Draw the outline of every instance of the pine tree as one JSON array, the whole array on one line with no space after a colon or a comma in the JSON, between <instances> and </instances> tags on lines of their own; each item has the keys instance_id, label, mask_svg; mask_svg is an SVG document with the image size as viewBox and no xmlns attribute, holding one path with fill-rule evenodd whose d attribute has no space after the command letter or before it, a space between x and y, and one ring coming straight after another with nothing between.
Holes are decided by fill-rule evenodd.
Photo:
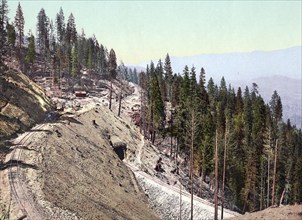
<instances>
[{"instance_id":1,"label":"pine tree","mask_svg":"<svg viewBox=\"0 0 302 220\"><path fill-rule=\"evenodd\" d=\"M109 63L110 83L109 100L109 108L111 111L112 99L112 83L113 79L116 79L117 73L116 69L117 67L115 51L112 49L110 50L109 59Z\"/></svg>"},{"instance_id":2,"label":"pine tree","mask_svg":"<svg viewBox=\"0 0 302 220\"><path fill-rule=\"evenodd\" d=\"M15 26L17 30L17 32L18 45L20 51L23 44L24 32L24 26L25 20L24 22L23 12L21 7L20 2L19 2L16 13L15 20Z\"/></svg>"},{"instance_id":3,"label":"pine tree","mask_svg":"<svg viewBox=\"0 0 302 220\"><path fill-rule=\"evenodd\" d=\"M197 86L197 91L199 99L199 109L200 113L204 116L207 113L209 104L209 98L208 94L206 90L205 81L205 72L204 68L201 68L199 80L199 82ZM202 117L201 120L203 120ZM201 124L203 124L202 122Z\"/></svg>"},{"instance_id":4,"label":"pine tree","mask_svg":"<svg viewBox=\"0 0 302 220\"><path fill-rule=\"evenodd\" d=\"M272 115L275 121L278 122L282 119L282 104L281 99L277 92L278 91L274 91L274 92L271 99L270 104L271 109L272 113Z\"/></svg>"},{"instance_id":5,"label":"pine tree","mask_svg":"<svg viewBox=\"0 0 302 220\"><path fill-rule=\"evenodd\" d=\"M190 103L185 103L187 102L190 95L190 91L191 85L189 75L189 70L188 66L185 66L183 72L183 78L180 89L180 94L181 92L180 96L181 100L185 105Z\"/></svg>"},{"instance_id":6,"label":"pine tree","mask_svg":"<svg viewBox=\"0 0 302 220\"><path fill-rule=\"evenodd\" d=\"M165 80L167 84L167 93L168 99L171 103L172 95L172 82L173 72L172 70L170 58L168 52L165 59L164 68L165 76Z\"/></svg>"},{"instance_id":7,"label":"pine tree","mask_svg":"<svg viewBox=\"0 0 302 220\"><path fill-rule=\"evenodd\" d=\"M136 84L138 84L138 74L136 68L134 68L133 73L133 78L132 82Z\"/></svg>"},{"instance_id":8,"label":"pine tree","mask_svg":"<svg viewBox=\"0 0 302 220\"><path fill-rule=\"evenodd\" d=\"M72 63L72 76L74 79L77 75L77 51L75 46L74 48L73 46L71 55Z\"/></svg>"},{"instance_id":9,"label":"pine tree","mask_svg":"<svg viewBox=\"0 0 302 220\"><path fill-rule=\"evenodd\" d=\"M163 101L167 100L166 87L166 83L164 79L164 71L161 59L160 59L157 64L156 69L156 73L158 81L160 87L160 91L161 95Z\"/></svg>"},{"instance_id":10,"label":"pine tree","mask_svg":"<svg viewBox=\"0 0 302 220\"><path fill-rule=\"evenodd\" d=\"M176 118L175 118L177 129L177 141L179 145L180 150L184 151L187 153L189 152L188 145L188 136L187 136L185 127L189 116L190 95L190 91L191 83L189 75L189 70L188 66L185 66L183 72L183 77L181 78L179 92L179 103L176 107Z\"/></svg>"},{"instance_id":11,"label":"pine tree","mask_svg":"<svg viewBox=\"0 0 302 220\"><path fill-rule=\"evenodd\" d=\"M56 49L56 45L55 32L54 27L53 20L51 19L49 27L49 40L50 50L52 54L54 53Z\"/></svg>"},{"instance_id":12,"label":"pine tree","mask_svg":"<svg viewBox=\"0 0 302 220\"><path fill-rule=\"evenodd\" d=\"M115 51L112 49L111 48L109 55L109 61L108 59L109 64L109 68L110 78L115 79L116 79L117 75L116 67L117 69L116 56Z\"/></svg>"},{"instance_id":13,"label":"pine tree","mask_svg":"<svg viewBox=\"0 0 302 220\"><path fill-rule=\"evenodd\" d=\"M242 94L241 87L238 87L237 93L236 96L236 102L235 106L236 104L235 110L236 114L238 114L242 112L243 110L243 103Z\"/></svg>"},{"instance_id":14,"label":"pine tree","mask_svg":"<svg viewBox=\"0 0 302 220\"><path fill-rule=\"evenodd\" d=\"M8 21L7 13L8 15L8 9L7 0L1 0L0 9L0 53L2 57L2 51L4 48L4 47L6 40L7 35L6 30L6 25Z\"/></svg>"},{"instance_id":15,"label":"pine tree","mask_svg":"<svg viewBox=\"0 0 302 220\"><path fill-rule=\"evenodd\" d=\"M44 9L42 8L39 13L37 17L38 21L37 26L37 45L40 53L42 52L46 53L49 48L49 21L48 17L47 17Z\"/></svg>"},{"instance_id":16,"label":"pine tree","mask_svg":"<svg viewBox=\"0 0 302 220\"><path fill-rule=\"evenodd\" d=\"M101 44L99 52L100 53L99 57L100 61L100 71L102 75L107 74L108 70L108 63L106 51L103 45Z\"/></svg>"},{"instance_id":17,"label":"pine tree","mask_svg":"<svg viewBox=\"0 0 302 220\"><path fill-rule=\"evenodd\" d=\"M65 36L65 20L64 13L62 9L61 7L59 13L57 13L56 18L56 30L57 40L59 44L62 44L63 41Z\"/></svg>"},{"instance_id":18,"label":"pine tree","mask_svg":"<svg viewBox=\"0 0 302 220\"><path fill-rule=\"evenodd\" d=\"M69 45L74 46L76 42L77 38L77 33L76 28L75 19L72 13L71 13L68 18L67 24L66 31L65 39L68 46Z\"/></svg>"},{"instance_id":19,"label":"pine tree","mask_svg":"<svg viewBox=\"0 0 302 220\"><path fill-rule=\"evenodd\" d=\"M28 38L29 43L28 46L27 53L25 59L25 61L29 64L33 65L35 58L36 54L35 47L35 40L34 36L30 33L29 37Z\"/></svg>"},{"instance_id":20,"label":"pine tree","mask_svg":"<svg viewBox=\"0 0 302 220\"><path fill-rule=\"evenodd\" d=\"M118 68L118 71L120 79L120 90L118 98L118 117L120 117L121 113L122 102L124 86L124 82L123 82L126 78L128 74L127 72L128 72L127 68L124 64L122 61Z\"/></svg>"},{"instance_id":21,"label":"pine tree","mask_svg":"<svg viewBox=\"0 0 302 220\"><path fill-rule=\"evenodd\" d=\"M8 45L9 45L11 50L13 50L13 48L15 45L16 38L16 34L15 30L14 25L9 23L8 21L6 26L7 30L8 40Z\"/></svg>"},{"instance_id":22,"label":"pine tree","mask_svg":"<svg viewBox=\"0 0 302 220\"><path fill-rule=\"evenodd\" d=\"M191 103L193 100L194 102L197 97L197 85L196 74L196 70L194 66L191 68L190 75L190 89Z\"/></svg>"},{"instance_id":23,"label":"pine tree","mask_svg":"<svg viewBox=\"0 0 302 220\"><path fill-rule=\"evenodd\" d=\"M91 39L89 40L88 41L88 55L87 62L87 66L90 70L92 67L92 56L93 58L92 49L93 51L92 47L93 47Z\"/></svg>"},{"instance_id":24,"label":"pine tree","mask_svg":"<svg viewBox=\"0 0 302 220\"><path fill-rule=\"evenodd\" d=\"M150 77L151 75L150 84L150 121L152 126L151 131L151 140L154 145L154 143L156 138L156 134L162 132L163 130L165 119L164 104L161 93L160 84L158 79L160 74L162 73L160 68L154 68L154 66L153 62L151 62L150 67Z\"/></svg>"}]
</instances>

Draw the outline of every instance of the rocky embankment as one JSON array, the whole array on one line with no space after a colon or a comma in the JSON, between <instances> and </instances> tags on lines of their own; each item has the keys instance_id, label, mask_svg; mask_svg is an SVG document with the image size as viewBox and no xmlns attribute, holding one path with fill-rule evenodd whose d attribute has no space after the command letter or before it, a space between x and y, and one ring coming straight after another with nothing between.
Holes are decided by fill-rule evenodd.
<instances>
[{"instance_id":1,"label":"rocky embankment","mask_svg":"<svg viewBox=\"0 0 302 220\"><path fill-rule=\"evenodd\" d=\"M17 70L9 69L6 66L2 65L0 67L0 140L11 136L17 132L24 132L24 131L38 122L42 121L45 117L45 113L51 109L51 104L50 99L46 96L44 92L38 85L33 82L25 75Z\"/></svg>"}]
</instances>

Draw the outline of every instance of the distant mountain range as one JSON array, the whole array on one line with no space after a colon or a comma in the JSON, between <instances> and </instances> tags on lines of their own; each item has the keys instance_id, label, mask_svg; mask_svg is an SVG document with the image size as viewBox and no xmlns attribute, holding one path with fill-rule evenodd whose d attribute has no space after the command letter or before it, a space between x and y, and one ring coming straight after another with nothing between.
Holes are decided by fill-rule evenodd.
<instances>
[{"instance_id":1,"label":"distant mountain range","mask_svg":"<svg viewBox=\"0 0 302 220\"><path fill-rule=\"evenodd\" d=\"M300 79L296 79L284 76L278 75L274 75L276 76L261 77L253 79L247 80L237 81L239 80L229 81L230 84L237 89L239 85L243 90L247 85L251 89L252 83L256 83L258 86L258 91L267 104L271 99L272 95L275 89L281 97L283 108L283 120L285 121L289 118L292 124L295 124L298 128L302 128L302 81L300 77Z\"/></svg>"},{"instance_id":2,"label":"distant mountain range","mask_svg":"<svg viewBox=\"0 0 302 220\"><path fill-rule=\"evenodd\" d=\"M275 89L281 97L283 103L284 119L290 118L292 122L301 128L302 126L302 109L301 105L302 99L301 95L302 91L301 85L302 83L302 72L301 68L302 64L302 59L301 55L302 51L302 46L298 46L285 49L270 51L262 51L235 53L215 54L204 54L191 56L179 57L170 56L172 67L174 73L182 73L184 67L186 64L190 68L194 65L198 74L202 66L205 69L207 81L211 76L218 85L223 75L225 77L226 81L236 87L240 86L244 88L247 84L251 88L253 82L257 83L259 87L259 91L262 97L267 101L269 101ZM145 70L146 65L150 63L150 61L128 66L136 67L138 71ZM156 65L158 60L153 60ZM165 57L161 58L163 62Z\"/></svg>"}]
</instances>

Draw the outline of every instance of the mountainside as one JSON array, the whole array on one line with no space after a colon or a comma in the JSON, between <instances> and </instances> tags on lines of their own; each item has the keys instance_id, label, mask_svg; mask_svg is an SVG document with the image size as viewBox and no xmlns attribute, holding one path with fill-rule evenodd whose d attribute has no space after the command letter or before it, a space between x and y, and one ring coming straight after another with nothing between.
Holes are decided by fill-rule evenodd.
<instances>
[{"instance_id":1,"label":"mountainside","mask_svg":"<svg viewBox=\"0 0 302 220\"><path fill-rule=\"evenodd\" d=\"M10 136L18 132L22 132L36 123L44 119L46 112L50 110L52 105L51 104L50 99L46 96L44 91L37 85L33 82L25 75L17 70L9 69L5 66L1 66L0 77L0 140Z\"/></svg>"},{"instance_id":2,"label":"mountainside","mask_svg":"<svg viewBox=\"0 0 302 220\"><path fill-rule=\"evenodd\" d=\"M78 112L74 113L70 112L63 115L55 122L41 125L32 129L29 140L24 134L14 141L14 145L21 142L26 147L18 149L23 153L14 152L8 155L5 164L9 164L14 154L19 155L18 160L22 162L22 167L15 171L19 175L14 186L21 189L18 195L10 198L9 190L1 186L2 213L8 212L11 218L16 219L21 217L25 210L30 219L159 219L148 205L147 198L142 192L133 174L120 158L125 146L128 154L135 151L136 144L142 141L136 131L110 111L101 106L95 109L82 113ZM8 186L8 181L5 177L5 171L0 174L0 181L4 186ZM12 172L10 167L7 171L8 178Z\"/></svg>"}]
</instances>

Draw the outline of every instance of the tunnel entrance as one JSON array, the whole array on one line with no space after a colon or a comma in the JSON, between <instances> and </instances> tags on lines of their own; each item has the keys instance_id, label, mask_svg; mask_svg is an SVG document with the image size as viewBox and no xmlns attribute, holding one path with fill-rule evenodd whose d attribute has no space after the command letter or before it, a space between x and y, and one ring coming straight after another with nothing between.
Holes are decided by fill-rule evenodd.
<instances>
[{"instance_id":1,"label":"tunnel entrance","mask_svg":"<svg viewBox=\"0 0 302 220\"><path fill-rule=\"evenodd\" d=\"M118 144L114 144L113 148L115 152L122 161L125 157L126 155L126 153L127 147L125 143L116 143Z\"/></svg>"}]
</instances>

